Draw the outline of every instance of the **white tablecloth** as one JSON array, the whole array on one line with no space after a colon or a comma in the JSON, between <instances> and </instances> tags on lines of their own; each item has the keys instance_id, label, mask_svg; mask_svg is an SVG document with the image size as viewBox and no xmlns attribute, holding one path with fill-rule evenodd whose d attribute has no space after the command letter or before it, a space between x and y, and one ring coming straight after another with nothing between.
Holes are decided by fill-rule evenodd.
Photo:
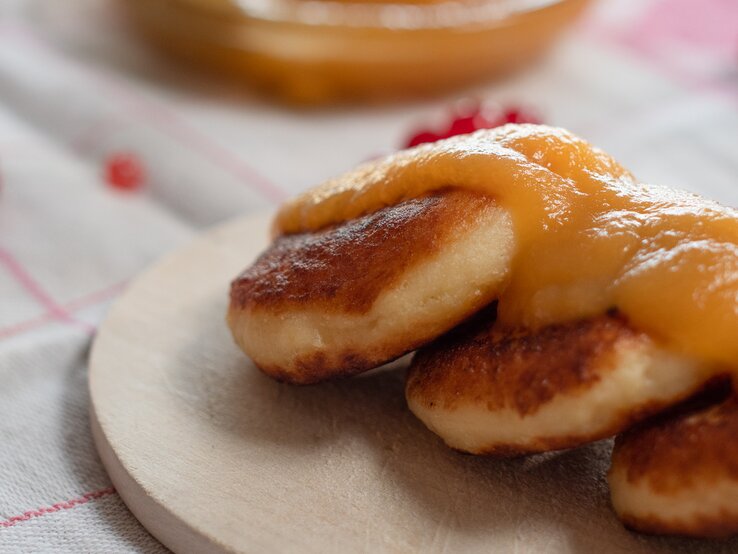
<instances>
[{"instance_id":1,"label":"white tablecloth","mask_svg":"<svg viewBox=\"0 0 738 554\"><path fill-rule=\"evenodd\" d=\"M2 0L0 12L0 552L158 552L164 550L127 511L98 460L89 432L86 363L91 340L110 303L142 268L212 224L240 214L268 209L284 198L377 154L399 148L414 129L445 117L449 100L382 108L310 112L289 111L220 85L185 77L134 40L113 3L101 0ZM549 123L566 126L612 153L644 180L693 189L734 205L738 203L738 3L734 0L613 0L599 3L544 61L510 80L475 91L503 103L534 105ZM105 166L121 154L135 156L145 172L144 186L136 191L120 191L105 184Z\"/></svg>"}]
</instances>

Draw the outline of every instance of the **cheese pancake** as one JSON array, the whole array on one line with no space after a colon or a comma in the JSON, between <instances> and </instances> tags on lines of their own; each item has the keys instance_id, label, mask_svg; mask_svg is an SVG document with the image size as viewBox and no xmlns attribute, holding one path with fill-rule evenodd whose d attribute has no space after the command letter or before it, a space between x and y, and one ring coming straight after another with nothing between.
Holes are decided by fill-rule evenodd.
<instances>
[{"instance_id":1,"label":"cheese pancake","mask_svg":"<svg viewBox=\"0 0 738 554\"><path fill-rule=\"evenodd\" d=\"M685 535L696 537L722 537L738 534L738 398L732 396L723 402L704 408L686 410L668 417L659 417L618 437L613 453L611 470L608 475L613 505L619 517L629 528L652 533Z\"/></svg>"},{"instance_id":2,"label":"cheese pancake","mask_svg":"<svg viewBox=\"0 0 738 554\"><path fill-rule=\"evenodd\" d=\"M263 371L281 380L296 383L309 383L368 370L398 357L437 337L497 298L507 279L514 243L512 225L508 213L487 196L463 190L443 190L380 209L372 213L317 231L279 236L263 255L232 283L228 321L237 343Z\"/></svg>"},{"instance_id":3,"label":"cheese pancake","mask_svg":"<svg viewBox=\"0 0 738 554\"><path fill-rule=\"evenodd\" d=\"M701 387L710 375L706 368L692 359L669 352L647 336L632 329L625 320L615 315L597 317L571 323L552 325L535 331L500 328L492 314L458 329L421 350L416 354L408 374L406 394L410 409L451 447L471 453L509 456L573 447L618 433L631 424L688 396Z\"/></svg>"}]
</instances>

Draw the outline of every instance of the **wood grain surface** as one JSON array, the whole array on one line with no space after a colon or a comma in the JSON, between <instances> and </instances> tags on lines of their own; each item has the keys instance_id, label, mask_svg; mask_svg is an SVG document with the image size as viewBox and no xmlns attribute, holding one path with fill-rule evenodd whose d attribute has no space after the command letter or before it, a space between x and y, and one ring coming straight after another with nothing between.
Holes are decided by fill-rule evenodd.
<instances>
[{"instance_id":1,"label":"wood grain surface","mask_svg":"<svg viewBox=\"0 0 738 554\"><path fill-rule=\"evenodd\" d=\"M224 320L229 282L267 243L268 218L245 218L215 229L145 272L113 307L94 344L90 370L93 431L100 454L120 495L145 527L175 552L445 552L702 553L738 551L738 541L702 541L641 536L624 530L611 511L605 477L611 446L608 441L571 451L510 460L499 460L462 455L447 448L407 411L403 394L404 361L352 379L305 387L279 384L261 374L233 344Z\"/></svg>"}]
</instances>

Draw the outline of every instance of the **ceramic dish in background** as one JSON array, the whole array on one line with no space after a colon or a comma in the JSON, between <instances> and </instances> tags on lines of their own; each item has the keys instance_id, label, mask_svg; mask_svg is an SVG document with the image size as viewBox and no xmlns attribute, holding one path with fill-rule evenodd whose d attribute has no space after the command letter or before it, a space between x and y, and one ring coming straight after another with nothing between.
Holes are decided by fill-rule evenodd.
<instances>
[{"instance_id":1,"label":"ceramic dish in background","mask_svg":"<svg viewBox=\"0 0 738 554\"><path fill-rule=\"evenodd\" d=\"M245 82L269 95L294 104L306 105L353 101L373 101L425 96L482 81L518 68L542 53L563 28L580 13L587 0L474 0L461 1L407 0L401 4L378 0L350 1L295 0L125 0L136 26L153 42L170 53Z\"/></svg>"}]
</instances>

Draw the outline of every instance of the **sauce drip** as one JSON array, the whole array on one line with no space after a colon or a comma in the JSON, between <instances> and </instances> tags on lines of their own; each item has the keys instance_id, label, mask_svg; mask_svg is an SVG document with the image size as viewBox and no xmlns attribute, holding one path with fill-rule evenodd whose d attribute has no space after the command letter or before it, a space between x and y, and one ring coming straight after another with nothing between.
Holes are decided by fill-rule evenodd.
<instances>
[{"instance_id":1,"label":"sauce drip","mask_svg":"<svg viewBox=\"0 0 738 554\"><path fill-rule=\"evenodd\" d=\"M286 234L319 229L443 187L462 187L485 194L510 211L515 227L517 248L507 288L498 302L498 318L503 325L537 327L599 315L615 307L633 324L674 349L715 364L738 369L738 212L687 192L641 183L608 155L565 130L539 125L509 125L411 149L363 166L291 200L277 213L275 232Z\"/></svg>"}]
</instances>

